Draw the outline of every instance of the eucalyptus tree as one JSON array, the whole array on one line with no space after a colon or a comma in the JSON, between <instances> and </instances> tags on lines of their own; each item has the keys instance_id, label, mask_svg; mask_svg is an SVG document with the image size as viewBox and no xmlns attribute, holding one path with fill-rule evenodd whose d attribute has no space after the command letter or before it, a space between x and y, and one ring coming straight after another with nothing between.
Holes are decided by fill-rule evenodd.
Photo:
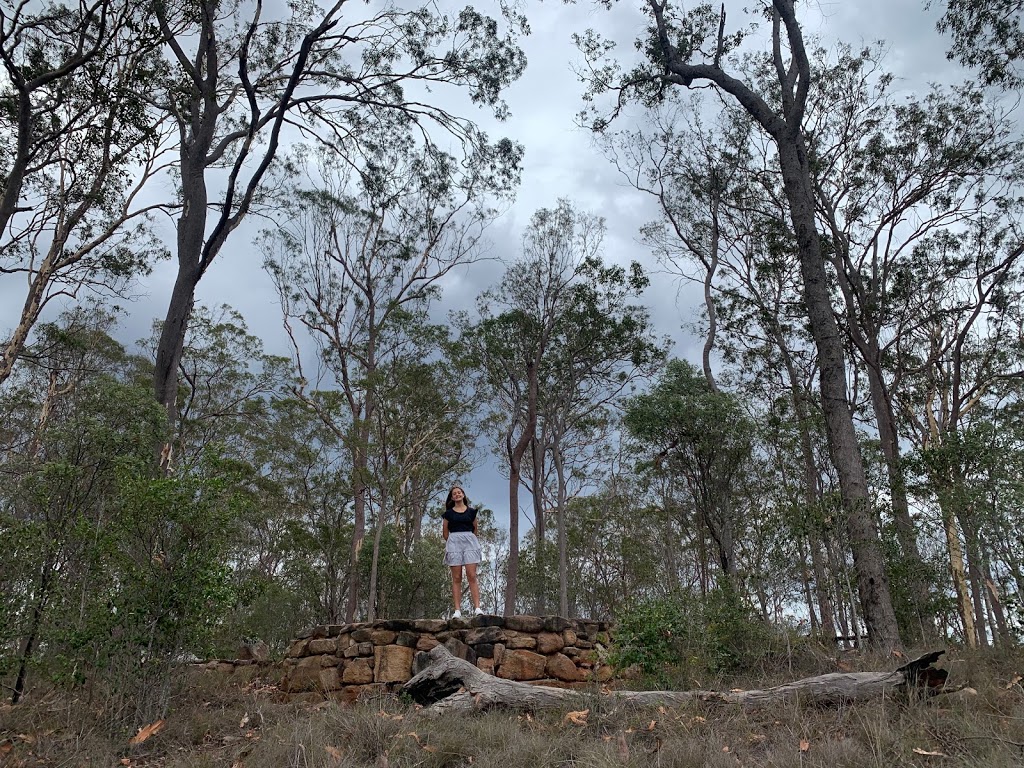
<instances>
[{"instance_id":1,"label":"eucalyptus tree","mask_svg":"<svg viewBox=\"0 0 1024 768\"><path fill-rule=\"evenodd\" d=\"M709 386L718 391L718 376L724 376L761 405L754 407L765 420L782 411L795 431L801 468L793 475L788 467L783 484L789 488L788 477L800 477L802 520L818 518L823 499L822 458L816 447L820 430L819 407L812 389L816 367L812 340L804 329L798 265L791 259L795 248L791 231L785 226L786 204L772 153L738 107L724 107L714 122L706 122L667 96L666 103L649 114L647 122L635 129L605 133L601 147L631 185L657 200L661 216L643 227L641 234L665 272L703 287L705 335L701 366ZM821 528L816 525L797 525L796 535L812 567L817 616L812 608L812 630L834 637L833 603ZM712 354L718 355L719 373L713 371Z\"/></svg>"},{"instance_id":2,"label":"eucalyptus tree","mask_svg":"<svg viewBox=\"0 0 1024 768\"><path fill-rule=\"evenodd\" d=\"M722 584L731 594L738 595L741 587L737 559L738 538L743 510L741 480L750 467L754 442L754 426L734 395L713 389L703 376L685 361L672 360L653 388L629 401L624 419L629 434L644 447L642 453L649 467L656 472L678 473L683 479L695 509L714 542Z\"/></svg>"},{"instance_id":3,"label":"eucalyptus tree","mask_svg":"<svg viewBox=\"0 0 1024 768\"><path fill-rule=\"evenodd\" d=\"M204 454L212 448L227 451L241 461L251 461L259 442L259 436L270 417L268 410L272 399L288 396L292 373L287 359L266 354L262 339L250 332L242 316L226 304L212 309L201 305L195 308L179 369L180 388L177 407L175 445L179 469L184 472L201 465Z\"/></svg>"},{"instance_id":4,"label":"eucalyptus tree","mask_svg":"<svg viewBox=\"0 0 1024 768\"><path fill-rule=\"evenodd\" d=\"M457 317L470 362L502 428L500 447L509 468L510 546L505 611L513 613L518 589L518 493L524 476L531 480L538 551L544 547L546 532L545 459L550 456L555 478L553 505L559 524L559 609L568 612L565 514L572 469L568 463L571 441L592 428L596 417L636 380L657 365L662 353L652 334L646 309L634 302L648 280L635 262L628 269L602 261L603 219L577 211L569 201L561 200L556 208L536 211L524 235L522 257L509 266L499 285L485 292L478 300L479 320L473 324L465 313ZM533 463L524 473L523 461L531 447Z\"/></svg>"},{"instance_id":5,"label":"eucalyptus tree","mask_svg":"<svg viewBox=\"0 0 1024 768\"><path fill-rule=\"evenodd\" d=\"M179 211L175 252L178 267L157 350L154 380L155 395L173 419L178 367L197 285L246 215L266 204L267 182L275 172L280 148L302 134L331 146L357 168L378 149L381 136L414 137L425 155L441 155L438 145L458 146L461 162L438 163L433 170L456 186L465 166L493 169L504 185L516 182L519 149L505 139L494 144L470 121L416 95L429 91L450 92L506 116L500 92L522 73L526 60L515 42L515 32L504 33L497 21L469 7L450 15L429 4L406 9L393 6L358 5L350 0L290 4L282 17L274 15L258 0L223 2L176 0L148 4L164 40L163 79L151 92L151 107L158 115L170 115L178 131ZM509 15L517 30L525 32L525 20Z\"/></svg>"},{"instance_id":6,"label":"eucalyptus tree","mask_svg":"<svg viewBox=\"0 0 1024 768\"><path fill-rule=\"evenodd\" d=\"M354 519L350 555L347 620L353 620L362 595L356 570L366 531L366 508L374 426L381 400L379 389L384 363L410 354L430 301L438 295L439 281L458 265L468 263L479 257L482 233L493 215L486 196L495 190L495 181L479 168L471 168L455 183L452 166L459 165L453 157L434 150L423 152L393 133L391 145L381 149L358 177L345 166L345 159L323 153L317 187L292 189L281 228L266 233L263 242L268 267L277 289L300 378L296 394L317 411L349 452ZM345 419L320 406L326 401L310 394L309 387L317 391L334 389ZM318 355L315 361L304 360L297 325L303 329Z\"/></svg>"},{"instance_id":7,"label":"eucalyptus tree","mask_svg":"<svg viewBox=\"0 0 1024 768\"><path fill-rule=\"evenodd\" d=\"M543 443L544 452L549 454L554 476L554 506L558 530L559 615L569 616L568 590L567 507L573 475L584 481L593 452L580 447L610 431L609 414L638 381L651 376L664 359L664 343L655 338L647 310L635 301L649 281L634 261L629 271L622 267L583 262L578 279L561 298L564 308L555 327L554 343L549 347L540 385L540 414L546 438ZM544 485L536 482L538 470L535 466L534 493L544 494Z\"/></svg>"},{"instance_id":8,"label":"eucalyptus tree","mask_svg":"<svg viewBox=\"0 0 1024 768\"><path fill-rule=\"evenodd\" d=\"M1024 6L1019 0L947 0L939 3L929 0L927 6L937 4L946 8L938 23L938 29L952 37L952 44L947 56L968 66L978 68L986 85L999 85L1008 89L1019 89L1024 82L1020 70L1020 60L1024 51L1024 30L1021 25Z\"/></svg>"},{"instance_id":9,"label":"eucalyptus tree","mask_svg":"<svg viewBox=\"0 0 1024 768\"><path fill-rule=\"evenodd\" d=\"M459 379L450 374L454 366L438 354L437 340L428 338L393 359L381 362L375 387L377 406L374 410L372 440L374 450L369 454L368 471L373 480L376 519L368 591L368 620L376 619L381 541L386 527L391 530L398 555L409 560L422 541L422 524L429 502L443 492L443 485L454 479L467 465L474 448L466 411L467 397ZM407 584L411 591L424 588L423 581ZM398 574L385 572L394 585ZM438 328L427 328L431 335L437 335Z\"/></svg>"},{"instance_id":10,"label":"eucalyptus tree","mask_svg":"<svg viewBox=\"0 0 1024 768\"><path fill-rule=\"evenodd\" d=\"M95 292L119 294L163 252L148 228L150 214L164 206L139 203L140 191L161 167L167 121L146 115L144 94L156 76L152 61L159 37L147 28L137 5L96 0L90 2L4 3L0 8L0 253L0 284L7 293L24 296L12 330L0 340L0 384L9 377L43 311L53 299Z\"/></svg>"},{"instance_id":11,"label":"eucalyptus tree","mask_svg":"<svg viewBox=\"0 0 1024 768\"><path fill-rule=\"evenodd\" d=\"M106 716L122 724L165 712L171 660L185 650L206 653L209 630L219 620L227 593L223 561L233 508L230 479L213 462L189 480L155 478L151 461L153 440L163 431L163 415L145 384L146 363L130 356L109 335L114 320L107 313L79 310L41 328L38 340L5 389L0 405L13 441L1 455L0 529L9 545L3 556L4 592L12 588L11 626L17 646L12 700L19 700L31 669L76 684L82 679L104 684Z\"/></svg>"},{"instance_id":12,"label":"eucalyptus tree","mask_svg":"<svg viewBox=\"0 0 1024 768\"><path fill-rule=\"evenodd\" d=\"M966 643L986 643L985 601L999 599L985 587L974 504L961 493L970 459L956 449L962 436L990 417L985 413L1014 407L1024 373L1020 363L1023 318L1018 299L1024 280L1016 217L992 216L972 221L963 229L935 234L918 248L918 258L906 278L920 296L917 322L901 337L894 357L904 369L904 384L896 395L900 415L907 429L906 434L925 460L930 489L939 506L953 580Z\"/></svg>"},{"instance_id":13,"label":"eucalyptus tree","mask_svg":"<svg viewBox=\"0 0 1024 768\"><path fill-rule=\"evenodd\" d=\"M959 227L977 219L990 219L995 211L1010 212L1019 206L1014 164L1022 148L1010 119L974 88L944 89L933 87L921 98L906 104L891 92L892 77L883 71L874 53L867 49L855 54L846 48L833 65L822 61L816 67L815 104L806 118L814 157L814 183L822 226L828 234L829 252L845 307L843 328L863 366L875 425L885 461L896 530L912 581L910 638L929 634L928 591L904 483L894 393L900 389L903 372L896 357L901 337L923 318L919 286L906 279L922 255L914 248L934 232Z\"/></svg>"},{"instance_id":14,"label":"eucalyptus tree","mask_svg":"<svg viewBox=\"0 0 1024 768\"><path fill-rule=\"evenodd\" d=\"M816 212L811 160L803 125L812 84L811 64L793 0L774 0L755 9L771 23L771 50L763 56L773 77L768 89L730 70L730 55L743 44L744 32L725 34L725 7L719 15L708 5L701 5L684 14L667 0L648 0L643 6L651 24L636 44L644 58L632 72L624 73L614 58L614 45L591 31L576 38L591 68L589 97L593 99L611 90L617 97L610 116L590 112L590 124L596 131L604 130L627 102L655 105L667 90L707 83L736 102L771 140L778 159L801 272L802 298L819 360L819 391L832 457L837 469L858 578L858 587L871 642L879 648L899 647L900 638L877 531L872 520L866 473L857 438L846 383L847 355L836 321Z\"/></svg>"}]
</instances>

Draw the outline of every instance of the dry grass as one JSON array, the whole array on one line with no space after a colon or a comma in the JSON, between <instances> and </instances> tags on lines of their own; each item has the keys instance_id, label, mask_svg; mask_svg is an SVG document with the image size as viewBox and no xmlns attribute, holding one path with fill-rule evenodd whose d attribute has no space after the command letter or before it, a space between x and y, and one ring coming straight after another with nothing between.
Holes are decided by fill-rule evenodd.
<instances>
[{"instance_id":1,"label":"dry grass","mask_svg":"<svg viewBox=\"0 0 1024 768\"><path fill-rule=\"evenodd\" d=\"M1016 767L1024 765L1024 688L1014 678L1024 667L1024 653L954 656L946 662L953 684L971 684L978 696L906 703L888 700L829 708L790 704L769 710L743 710L736 707L697 705L671 710L615 706L606 698L595 697L586 716L556 710L526 714L499 712L441 720L426 717L408 703L389 697L351 707L284 703L268 680L194 672L182 676L165 727L137 747L128 745L130 734L107 727L101 702L64 694L36 692L24 705L0 707L0 766L133 766L137 768L204 768L338 768L342 767L513 768L520 766L732 768L739 766L777 766L781 768ZM701 680L705 688L761 686L836 669L836 659L823 656L817 662L789 659L733 678ZM858 669L892 668L893 660L851 657L842 662Z\"/></svg>"}]
</instances>

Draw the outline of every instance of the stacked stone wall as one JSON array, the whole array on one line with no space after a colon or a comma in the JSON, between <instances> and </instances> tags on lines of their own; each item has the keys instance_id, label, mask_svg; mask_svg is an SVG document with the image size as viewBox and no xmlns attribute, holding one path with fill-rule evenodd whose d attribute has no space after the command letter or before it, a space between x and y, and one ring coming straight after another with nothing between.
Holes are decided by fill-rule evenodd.
<instances>
[{"instance_id":1,"label":"stacked stone wall","mask_svg":"<svg viewBox=\"0 0 1024 768\"><path fill-rule=\"evenodd\" d=\"M395 690L420 670L418 656L442 643L455 655L498 677L523 682L574 688L611 679L613 670L604 660L610 640L608 623L549 616L479 616L465 619L439 620L384 620L366 623L315 626L302 633L291 645L286 654L280 689L294 698L333 698L350 702L368 693Z\"/></svg>"}]
</instances>

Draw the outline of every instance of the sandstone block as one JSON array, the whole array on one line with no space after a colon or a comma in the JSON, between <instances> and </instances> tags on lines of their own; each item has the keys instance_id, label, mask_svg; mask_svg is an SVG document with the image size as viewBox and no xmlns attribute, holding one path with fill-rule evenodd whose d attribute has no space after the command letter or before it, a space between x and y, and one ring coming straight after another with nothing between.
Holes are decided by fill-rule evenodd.
<instances>
[{"instance_id":1,"label":"sandstone block","mask_svg":"<svg viewBox=\"0 0 1024 768\"><path fill-rule=\"evenodd\" d=\"M342 655L346 658L365 657L373 655L373 644L368 642L362 643L355 643L344 650Z\"/></svg>"},{"instance_id":2,"label":"sandstone block","mask_svg":"<svg viewBox=\"0 0 1024 768\"><path fill-rule=\"evenodd\" d=\"M394 643L397 638L397 633L390 630L380 629L371 631L370 641L376 646L389 645Z\"/></svg>"},{"instance_id":3,"label":"sandstone block","mask_svg":"<svg viewBox=\"0 0 1024 768\"><path fill-rule=\"evenodd\" d=\"M494 646L494 650L493 657L495 665L500 665L506 651L506 645L497 642Z\"/></svg>"},{"instance_id":4,"label":"sandstone block","mask_svg":"<svg viewBox=\"0 0 1024 768\"><path fill-rule=\"evenodd\" d=\"M359 685L373 682L374 676L374 672L368 659L362 658L356 658L345 666L342 676L342 681L347 685Z\"/></svg>"},{"instance_id":5,"label":"sandstone block","mask_svg":"<svg viewBox=\"0 0 1024 768\"><path fill-rule=\"evenodd\" d=\"M483 643L472 646L479 660L481 658L493 658L494 654L495 645L488 643Z\"/></svg>"},{"instance_id":6,"label":"sandstone block","mask_svg":"<svg viewBox=\"0 0 1024 768\"><path fill-rule=\"evenodd\" d=\"M572 629L567 629L562 633L563 641L565 646L571 646L575 645L577 637L577 633Z\"/></svg>"},{"instance_id":7,"label":"sandstone block","mask_svg":"<svg viewBox=\"0 0 1024 768\"><path fill-rule=\"evenodd\" d=\"M519 635L514 637L508 638L505 644L507 648L511 650L534 649L537 647L537 638L526 635Z\"/></svg>"},{"instance_id":8,"label":"sandstone block","mask_svg":"<svg viewBox=\"0 0 1024 768\"><path fill-rule=\"evenodd\" d=\"M414 649L408 647L393 645L377 646L374 651L374 679L376 683L401 682L409 680L412 676L412 665L414 654Z\"/></svg>"},{"instance_id":9,"label":"sandstone block","mask_svg":"<svg viewBox=\"0 0 1024 768\"><path fill-rule=\"evenodd\" d=\"M576 682L582 679L579 671L571 659L561 653L556 653L548 657L545 669L547 676L566 682Z\"/></svg>"},{"instance_id":10,"label":"sandstone block","mask_svg":"<svg viewBox=\"0 0 1024 768\"><path fill-rule=\"evenodd\" d=\"M493 675L495 667L493 658L478 657L476 665L478 668L487 673Z\"/></svg>"},{"instance_id":11,"label":"sandstone block","mask_svg":"<svg viewBox=\"0 0 1024 768\"><path fill-rule=\"evenodd\" d=\"M512 650L506 652L497 671L497 676L506 679L521 681L538 680L544 676L547 659L545 656L526 650Z\"/></svg>"},{"instance_id":12,"label":"sandstone block","mask_svg":"<svg viewBox=\"0 0 1024 768\"><path fill-rule=\"evenodd\" d=\"M614 672L612 665L603 664L594 668L591 673L591 679L592 679L598 682L606 682L612 679Z\"/></svg>"},{"instance_id":13,"label":"sandstone block","mask_svg":"<svg viewBox=\"0 0 1024 768\"><path fill-rule=\"evenodd\" d=\"M359 628L355 629L351 632L351 636L354 642L359 643L372 641L373 631L369 628L365 626L360 626Z\"/></svg>"},{"instance_id":14,"label":"sandstone block","mask_svg":"<svg viewBox=\"0 0 1024 768\"><path fill-rule=\"evenodd\" d=\"M281 688L287 693L305 692L318 690L321 686L320 675L322 669L319 664L319 657L310 657L301 661L310 661L315 663L305 664L301 663L295 666L282 681Z\"/></svg>"},{"instance_id":15,"label":"sandstone block","mask_svg":"<svg viewBox=\"0 0 1024 768\"><path fill-rule=\"evenodd\" d=\"M472 648L454 637L450 637L444 644L447 649L455 656L459 658L467 661L472 664L475 664L477 654Z\"/></svg>"},{"instance_id":16,"label":"sandstone block","mask_svg":"<svg viewBox=\"0 0 1024 768\"><path fill-rule=\"evenodd\" d=\"M430 635L423 635L418 638L416 646L417 651L428 651L440 644L439 641Z\"/></svg>"},{"instance_id":17,"label":"sandstone block","mask_svg":"<svg viewBox=\"0 0 1024 768\"><path fill-rule=\"evenodd\" d=\"M348 631L348 630L351 625L347 624L332 624L326 625L327 637L337 637Z\"/></svg>"},{"instance_id":18,"label":"sandstone block","mask_svg":"<svg viewBox=\"0 0 1024 768\"><path fill-rule=\"evenodd\" d=\"M401 646L413 648L417 645L419 638L419 634L411 631L403 631L398 633L395 643Z\"/></svg>"},{"instance_id":19,"label":"sandstone block","mask_svg":"<svg viewBox=\"0 0 1024 768\"><path fill-rule=\"evenodd\" d=\"M289 658L298 658L305 655L308 641L304 639L298 639L291 644L285 655Z\"/></svg>"},{"instance_id":20,"label":"sandstone block","mask_svg":"<svg viewBox=\"0 0 1024 768\"><path fill-rule=\"evenodd\" d=\"M493 626L472 629L466 634L465 641L468 645L489 644L503 642L506 638L506 634L501 628Z\"/></svg>"},{"instance_id":21,"label":"sandstone block","mask_svg":"<svg viewBox=\"0 0 1024 768\"><path fill-rule=\"evenodd\" d=\"M514 616L506 617L505 622L506 628L521 632L536 633L544 630L544 620L543 618L526 615L518 615Z\"/></svg>"},{"instance_id":22,"label":"sandstone block","mask_svg":"<svg viewBox=\"0 0 1024 768\"><path fill-rule=\"evenodd\" d=\"M544 655L555 653L561 650L565 646L561 633L547 632L542 632L538 634L536 644L536 650Z\"/></svg>"},{"instance_id":23,"label":"sandstone block","mask_svg":"<svg viewBox=\"0 0 1024 768\"><path fill-rule=\"evenodd\" d=\"M270 650L268 645L262 641L258 641L253 643L245 643L239 647L237 658L241 660L248 660L264 662L269 660L270 656Z\"/></svg>"},{"instance_id":24,"label":"sandstone block","mask_svg":"<svg viewBox=\"0 0 1024 768\"><path fill-rule=\"evenodd\" d=\"M333 667L321 669L319 677L319 684L318 689L324 691L332 691L340 688L341 684L338 667Z\"/></svg>"},{"instance_id":25,"label":"sandstone block","mask_svg":"<svg viewBox=\"0 0 1024 768\"><path fill-rule=\"evenodd\" d=\"M590 641L579 638L577 641L576 646L582 649L590 649L594 648L594 644Z\"/></svg>"},{"instance_id":26,"label":"sandstone block","mask_svg":"<svg viewBox=\"0 0 1024 768\"><path fill-rule=\"evenodd\" d=\"M324 638L322 639L312 639L308 642L307 653L310 655L335 654L337 651L337 640L334 638Z\"/></svg>"},{"instance_id":27,"label":"sandstone block","mask_svg":"<svg viewBox=\"0 0 1024 768\"><path fill-rule=\"evenodd\" d=\"M549 616L544 618L543 625L543 629L548 632L561 633L573 627L573 622L566 618L558 616Z\"/></svg>"},{"instance_id":28,"label":"sandstone block","mask_svg":"<svg viewBox=\"0 0 1024 768\"><path fill-rule=\"evenodd\" d=\"M430 619L417 619L412 622L412 628L418 632L435 633L442 631L446 627L446 622L442 620Z\"/></svg>"},{"instance_id":29,"label":"sandstone block","mask_svg":"<svg viewBox=\"0 0 1024 768\"><path fill-rule=\"evenodd\" d=\"M377 622L378 626L383 629L396 632L405 632L415 630L415 621L410 619L390 619Z\"/></svg>"},{"instance_id":30,"label":"sandstone block","mask_svg":"<svg viewBox=\"0 0 1024 768\"><path fill-rule=\"evenodd\" d=\"M580 649L574 646L566 646L560 651L568 657L573 658L578 657L581 653Z\"/></svg>"}]
</instances>

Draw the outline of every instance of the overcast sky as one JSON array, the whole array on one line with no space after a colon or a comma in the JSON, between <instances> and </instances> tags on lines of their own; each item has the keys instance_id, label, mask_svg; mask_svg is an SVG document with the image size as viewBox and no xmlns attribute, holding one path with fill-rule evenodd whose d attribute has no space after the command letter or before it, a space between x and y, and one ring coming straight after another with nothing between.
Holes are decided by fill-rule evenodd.
<instances>
[{"instance_id":1,"label":"overcast sky","mask_svg":"<svg viewBox=\"0 0 1024 768\"><path fill-rule=\"evenodd\" d=\"M653 271L657 267L636 236L641 225L657 216L651 200L628 187L573 120L582 105L583 86L575 73L583 63L571 40L571 33L593 28L620 41L624 55L632 51L631 41L644 23L636 0L620 0L610 12L587 0L570 5L554 0L541 3L526 0L525 7L533 33L521 42L529 60L526 74L506 92L512 118L499 125L482 112L477 116L493 136L505 135L525 145L526 152L522 181L517 200L491 230L492 256L514 258L524 226L536 209L554 206L561 196L573 200L578 208L602 215L607 221L605 259L625 263L636 259ZM952 82L962 74L945 60L946 41L935 32L936 10L925 10L923 0L847 0L827 3L801 3L797 6L807 37L815 36L828 47L840 40L856 46L882 39L890 44L886 64L910 92L930 82ZM197 301L207 305L229 304L241 312L252 331L262 337L269 352L288 353L271 282L260 266L261 258L252 244L252 231L239 230L232 237L199 286ZM664 276L654 278L645 298L660 333L674 339L673 355L699 362L700 341L688 336L682 326L693 321L699 305L699 292L683 289ZM164 315L174 275L174 262L163 262L138 288L139 299L132 303L122 336L129 343L145 335L153 320ZM444 305L464 304L498 279L503 267L496 261L478 263L452 276L446 287ZM494 466L483 466L464 480L471 498L499 511L507 507L507 488ZM0 281L0 327L9 328L24 299L24 285ZM742 9L746 2L726 2L730 26L745 22Z\"/></svg>"}]
</instances>

